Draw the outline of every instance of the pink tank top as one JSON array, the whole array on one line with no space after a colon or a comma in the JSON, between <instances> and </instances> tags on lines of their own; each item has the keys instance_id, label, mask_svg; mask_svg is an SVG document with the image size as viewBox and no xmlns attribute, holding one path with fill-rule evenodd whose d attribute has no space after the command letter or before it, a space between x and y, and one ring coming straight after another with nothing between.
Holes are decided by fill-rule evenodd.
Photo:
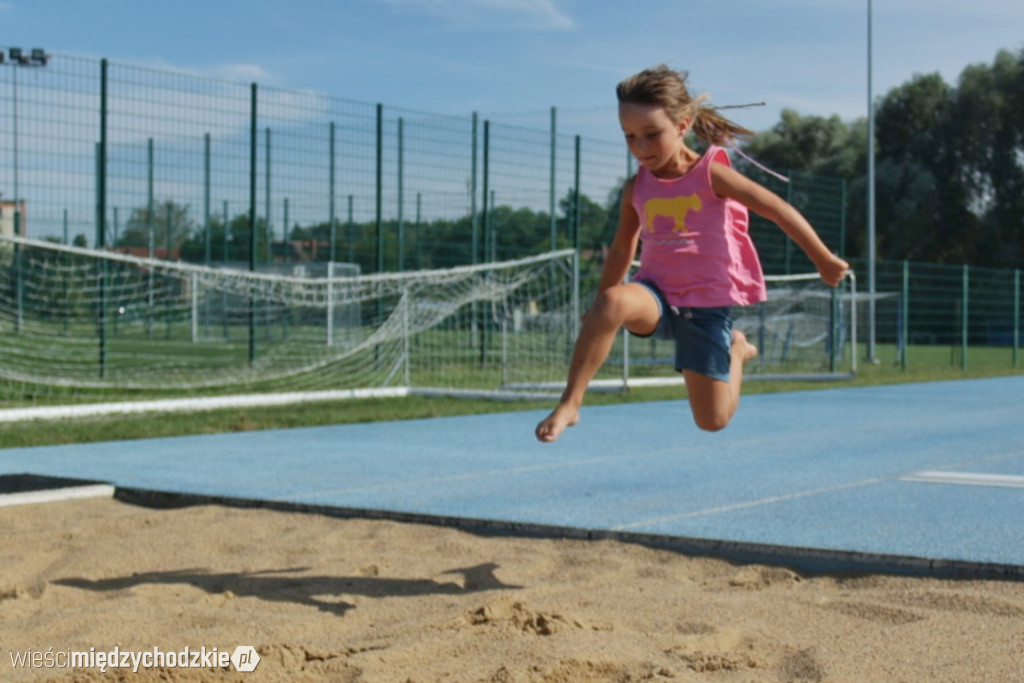
<instances>
[{"instance_id":1,"label":"pink tank top","mask_svg":"<svg viewBox=\"0 0 1024 683\"><path fill-rule=\"evenodd\" d=\"M659 179L642 167L637 174L633 191L633 206L640 218L641 266L633 278L649 281L661 290L671 306L714 307L754 304L766 300L764 277L758 256L748 231L749 219L747 208L738 201L719 197L712 190L711 166L713 162L731 165L726 150L713 145L692 169L679 178Z\"/></svg>"}]
</instances>

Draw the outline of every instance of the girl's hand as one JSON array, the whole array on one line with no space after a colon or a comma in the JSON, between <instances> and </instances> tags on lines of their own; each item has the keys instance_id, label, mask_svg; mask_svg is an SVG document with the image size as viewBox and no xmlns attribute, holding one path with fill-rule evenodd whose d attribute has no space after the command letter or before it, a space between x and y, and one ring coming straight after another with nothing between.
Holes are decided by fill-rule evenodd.
<instances>
[{"instance_id":1,"label":"girl's hand","mask_svg":"<svg viewBox=\"0 0 1024 683\"><path fill-rule=\"evenodd\" d=\"M833 287L837 286L847 275L850 267L846 261L830 253L829 258L816 265L819 273L824 282Z\"/></svg>"}]
</instances>

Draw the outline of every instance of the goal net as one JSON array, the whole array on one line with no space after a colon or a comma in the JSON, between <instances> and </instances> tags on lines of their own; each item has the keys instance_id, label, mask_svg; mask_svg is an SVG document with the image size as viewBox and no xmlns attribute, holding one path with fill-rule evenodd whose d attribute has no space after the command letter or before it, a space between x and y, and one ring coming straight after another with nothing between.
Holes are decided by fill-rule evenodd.
<instances>
[{"instance_id":1,"label":"goal net","mask_svg":"<svg viewBox=\"0 0 1024 683\"><path fill-rule=\"evenodd\" d=\"M352 264L275 265L275 273L190 264L0 236L0 378L9 396L47 395L87 400L396 388L500 396L528 393L558 394L563 384L580 323L580 265L573 249L512 261L438 270L362 275ZM849 286L832 291L816 275L769 279L769 303L735 310L736 324L762 352L746 369L751 376L845 376L854 370L855 296ZM595 385L625 386L674 380L671 343L620 336Z\"/></svg>"},{"instance_id":2,"label":"goal net","mask_svg":"<svg viewBox=\"0 0 1024 683\"><path fill-rule=\"evenodd\" d=\"M822 380L848 378L856 372L856 279L852 272L836 289L827 286L817 273L766 276L767 300L759 305L733 308L734 329L742 330L759 351L759 355L745 366L745 379L793 379ZM682 380L674 371L674 347L673 342L633 337L623 334L610 355L610 362L601 374L602 385L614 387L624 385L638 386L677 383Z\"/></svg>"},{"instance_id":3,"label":"goal net","mask_svg":"<svg viewBox=\"0 0 1024 683\"><path fill-rule=\"evenodd\" d=\"M533 381L551 381L564 374L566 350L572 341L576 286L575 252L566 250L515 261L441 270L363 275L345 264L305 264L288 274L194 265L18 238L0 237L0 331L5 341L0 352L0 379L81 397L215 394L404 387L429 387L445 389L499 390L511 375Z\"/></svg>"}]
</instances>

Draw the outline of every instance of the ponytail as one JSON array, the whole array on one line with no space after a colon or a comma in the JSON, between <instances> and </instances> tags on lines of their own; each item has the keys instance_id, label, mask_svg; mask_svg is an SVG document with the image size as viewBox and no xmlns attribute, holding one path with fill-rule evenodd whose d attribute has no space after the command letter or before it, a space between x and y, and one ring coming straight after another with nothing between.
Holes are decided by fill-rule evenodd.
<instances>
[{"instance_id":1,"label":"ponytail","mask_svg":"<svg viewBox=\"0 0 1024 683\"><path fill-rule=\"evenodd\" d=\"M695 111L691 128L692 132L699 138L711 144L717 145L732 146L739 139L745 139L754 136L753 131L739 125L719 114L716 108L698 104Z\"/></svg>"}]
</instances>

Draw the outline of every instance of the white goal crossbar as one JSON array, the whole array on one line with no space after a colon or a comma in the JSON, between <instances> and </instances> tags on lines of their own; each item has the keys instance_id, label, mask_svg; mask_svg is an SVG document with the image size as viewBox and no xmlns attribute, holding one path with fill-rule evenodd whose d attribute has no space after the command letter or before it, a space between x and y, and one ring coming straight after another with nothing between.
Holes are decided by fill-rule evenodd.
<instances>
[{"instance_id":1,"label":"white goal crossbar","mask_svg":"<svg viewBox=\"0 0 1024 683\"><path fill-rule=\"evenodd\" d=\"M0 382L8 394L51 395L51 402L105 402L205 399L226 396L280 395L282 402L361 396L376 391L458 395L488 398L553 396L561 390L579 327L581 303L593 294L581 291L579 256L569 249L512 261L422 271L360 275L355 268L323 268L321 276L270 273L168 261L0 235ZM836 377L856 371L856 285L853 277L834 293L813 275L769 277L769 303L734 311L737 323L762 350L758 360L748 365L750 376ZM667 343L633 339L623 335L593 384L595 388L678 382Z\"/></svg>"}]
</instances>

